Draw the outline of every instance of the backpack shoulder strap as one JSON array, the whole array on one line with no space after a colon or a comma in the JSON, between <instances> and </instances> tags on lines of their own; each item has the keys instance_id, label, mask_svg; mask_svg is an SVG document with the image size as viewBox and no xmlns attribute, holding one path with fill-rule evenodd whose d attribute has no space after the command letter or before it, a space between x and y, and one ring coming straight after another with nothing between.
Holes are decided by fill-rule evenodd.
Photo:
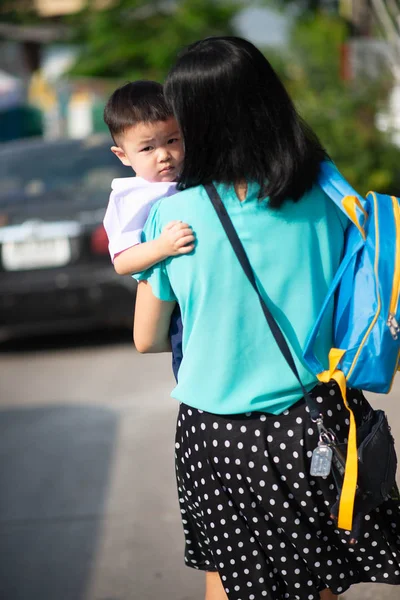
<instances>
[{"instance_id":1,"label":"backpack shoulder strap","mask_svg":"<svg viewBox=\"0 0 400 600\"><path fill-rule=\"evenodd\" d=\"M321 165L319 179L319 184L323 190L335 203L357 228L364 240L366 239L365 228L365 224L368 217L368 201L358 194L354 189L341 174L332 161L324 161Z\"/></svg>"}]
</instances>

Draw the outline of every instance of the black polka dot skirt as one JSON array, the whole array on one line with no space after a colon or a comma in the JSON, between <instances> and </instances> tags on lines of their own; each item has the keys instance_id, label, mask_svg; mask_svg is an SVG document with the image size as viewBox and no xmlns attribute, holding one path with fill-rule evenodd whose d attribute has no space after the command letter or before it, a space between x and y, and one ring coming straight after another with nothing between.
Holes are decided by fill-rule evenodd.
<instances>
[{"instance_id":1,"label":"black polka dot skirt","mask_svg":"<svg viewBox=\"0 0 400 600\"><path fill-rule=\"evenodd\" d=\"M349 532L338 530L329 510L336 500L336 491L331 476L324 478L311 477L309 473L311 455L318 442L318 434L303 400L280 415L256 412L239 415L214 415L181 404L178 418L176 440L176 466L179 497L186 544L185 561L188 566L207 571L218 571L229 600L284 600L319 600L319 591L328 588L338 595L357 582L380 582L400 586L400 501L391 498L364 518L361 534L356 545L349 544ZM345 440L349 425L348 414L335 384L317 386L312 392L325 416L323 424L337 432L339 440ZM348 395L357 423L370 409L370 405L358 390L349 390Z\"/></svg>"}]
</instances>

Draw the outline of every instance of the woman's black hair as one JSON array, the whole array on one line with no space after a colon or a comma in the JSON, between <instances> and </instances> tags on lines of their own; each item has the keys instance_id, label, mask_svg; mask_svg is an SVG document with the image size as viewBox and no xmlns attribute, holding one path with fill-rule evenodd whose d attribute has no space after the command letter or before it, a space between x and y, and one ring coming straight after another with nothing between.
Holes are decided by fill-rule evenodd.
<instances>
[{"instance_id":1,"label":"woman's black hair","mask_svg":"<svg viewBox=\"0 0 400 600\"><path fill-rule=\"evenodd\" d=\"M184 165L178 181L178 190L214 181L230 183L246 180L259 182L260 186L260 199L269 196L270 207L279 207L288 198L297 201L316 181L321 161L328 157L317 137L297 113L291 100L282 83L268 61L254 45L243 39L235 37L214 37L199 41L189 46L179 55L176 63L169 73L164 86L164 96L171 106L181 128L185 149Z\"/></svg>"}]
</instances>

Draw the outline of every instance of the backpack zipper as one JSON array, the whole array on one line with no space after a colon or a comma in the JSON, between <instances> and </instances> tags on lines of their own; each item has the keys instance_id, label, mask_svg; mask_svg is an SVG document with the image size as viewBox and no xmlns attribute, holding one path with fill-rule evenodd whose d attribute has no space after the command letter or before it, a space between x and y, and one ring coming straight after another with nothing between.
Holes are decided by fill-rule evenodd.
<instances>
[{"instance_id":1,"label":"backpack zipper","mask_svg":"<svg viewBox=\"0 0 400 600\"><path fill-rule=\"evenodd\" d=\"M391 298L389 308L389 313L387 321L387 325L394 340L397 340L400 332L400 326L396 318L396 314L398 305L400 280L400 248L398 248L400 244L400 211L397 198L392 196L393 209L395 220L396 249L395 258L395 263L393 283Z\"/></svg>"}]
</instances>

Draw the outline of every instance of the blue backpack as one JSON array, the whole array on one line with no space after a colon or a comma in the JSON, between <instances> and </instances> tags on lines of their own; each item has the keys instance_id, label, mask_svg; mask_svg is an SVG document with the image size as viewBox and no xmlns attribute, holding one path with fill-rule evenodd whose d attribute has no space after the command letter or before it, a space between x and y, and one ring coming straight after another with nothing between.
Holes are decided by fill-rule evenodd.
<instances>
[{"instance_id":1,"label":"blue backpack","mask_svg":"<svg viewBox=\"0 0 400 600\"><path fill-rule=\"evenodd\" d=\"M354 500L357 482L357 449L355 420L346 400L346 386L379 393L388 393L399 368L400 344L400 314L399 297L400 275L400 201L397 197L370 192L365 199L354 191L332 162L324 162L321 167L319 183L323 190L348 217L350 221L347 229L344 256L330 288L317 320L308 338L304 352L304 359L310 370L323 382L336 380L341 390L344 402L350 414L350 422L346 468L340 503L338 526L345 529L351 529ZM331 301L335 301L334 332L334 345L329 354L329 369L325 369L314 353L315 342L322 322Z\"/></svg>"}]
</instances>

